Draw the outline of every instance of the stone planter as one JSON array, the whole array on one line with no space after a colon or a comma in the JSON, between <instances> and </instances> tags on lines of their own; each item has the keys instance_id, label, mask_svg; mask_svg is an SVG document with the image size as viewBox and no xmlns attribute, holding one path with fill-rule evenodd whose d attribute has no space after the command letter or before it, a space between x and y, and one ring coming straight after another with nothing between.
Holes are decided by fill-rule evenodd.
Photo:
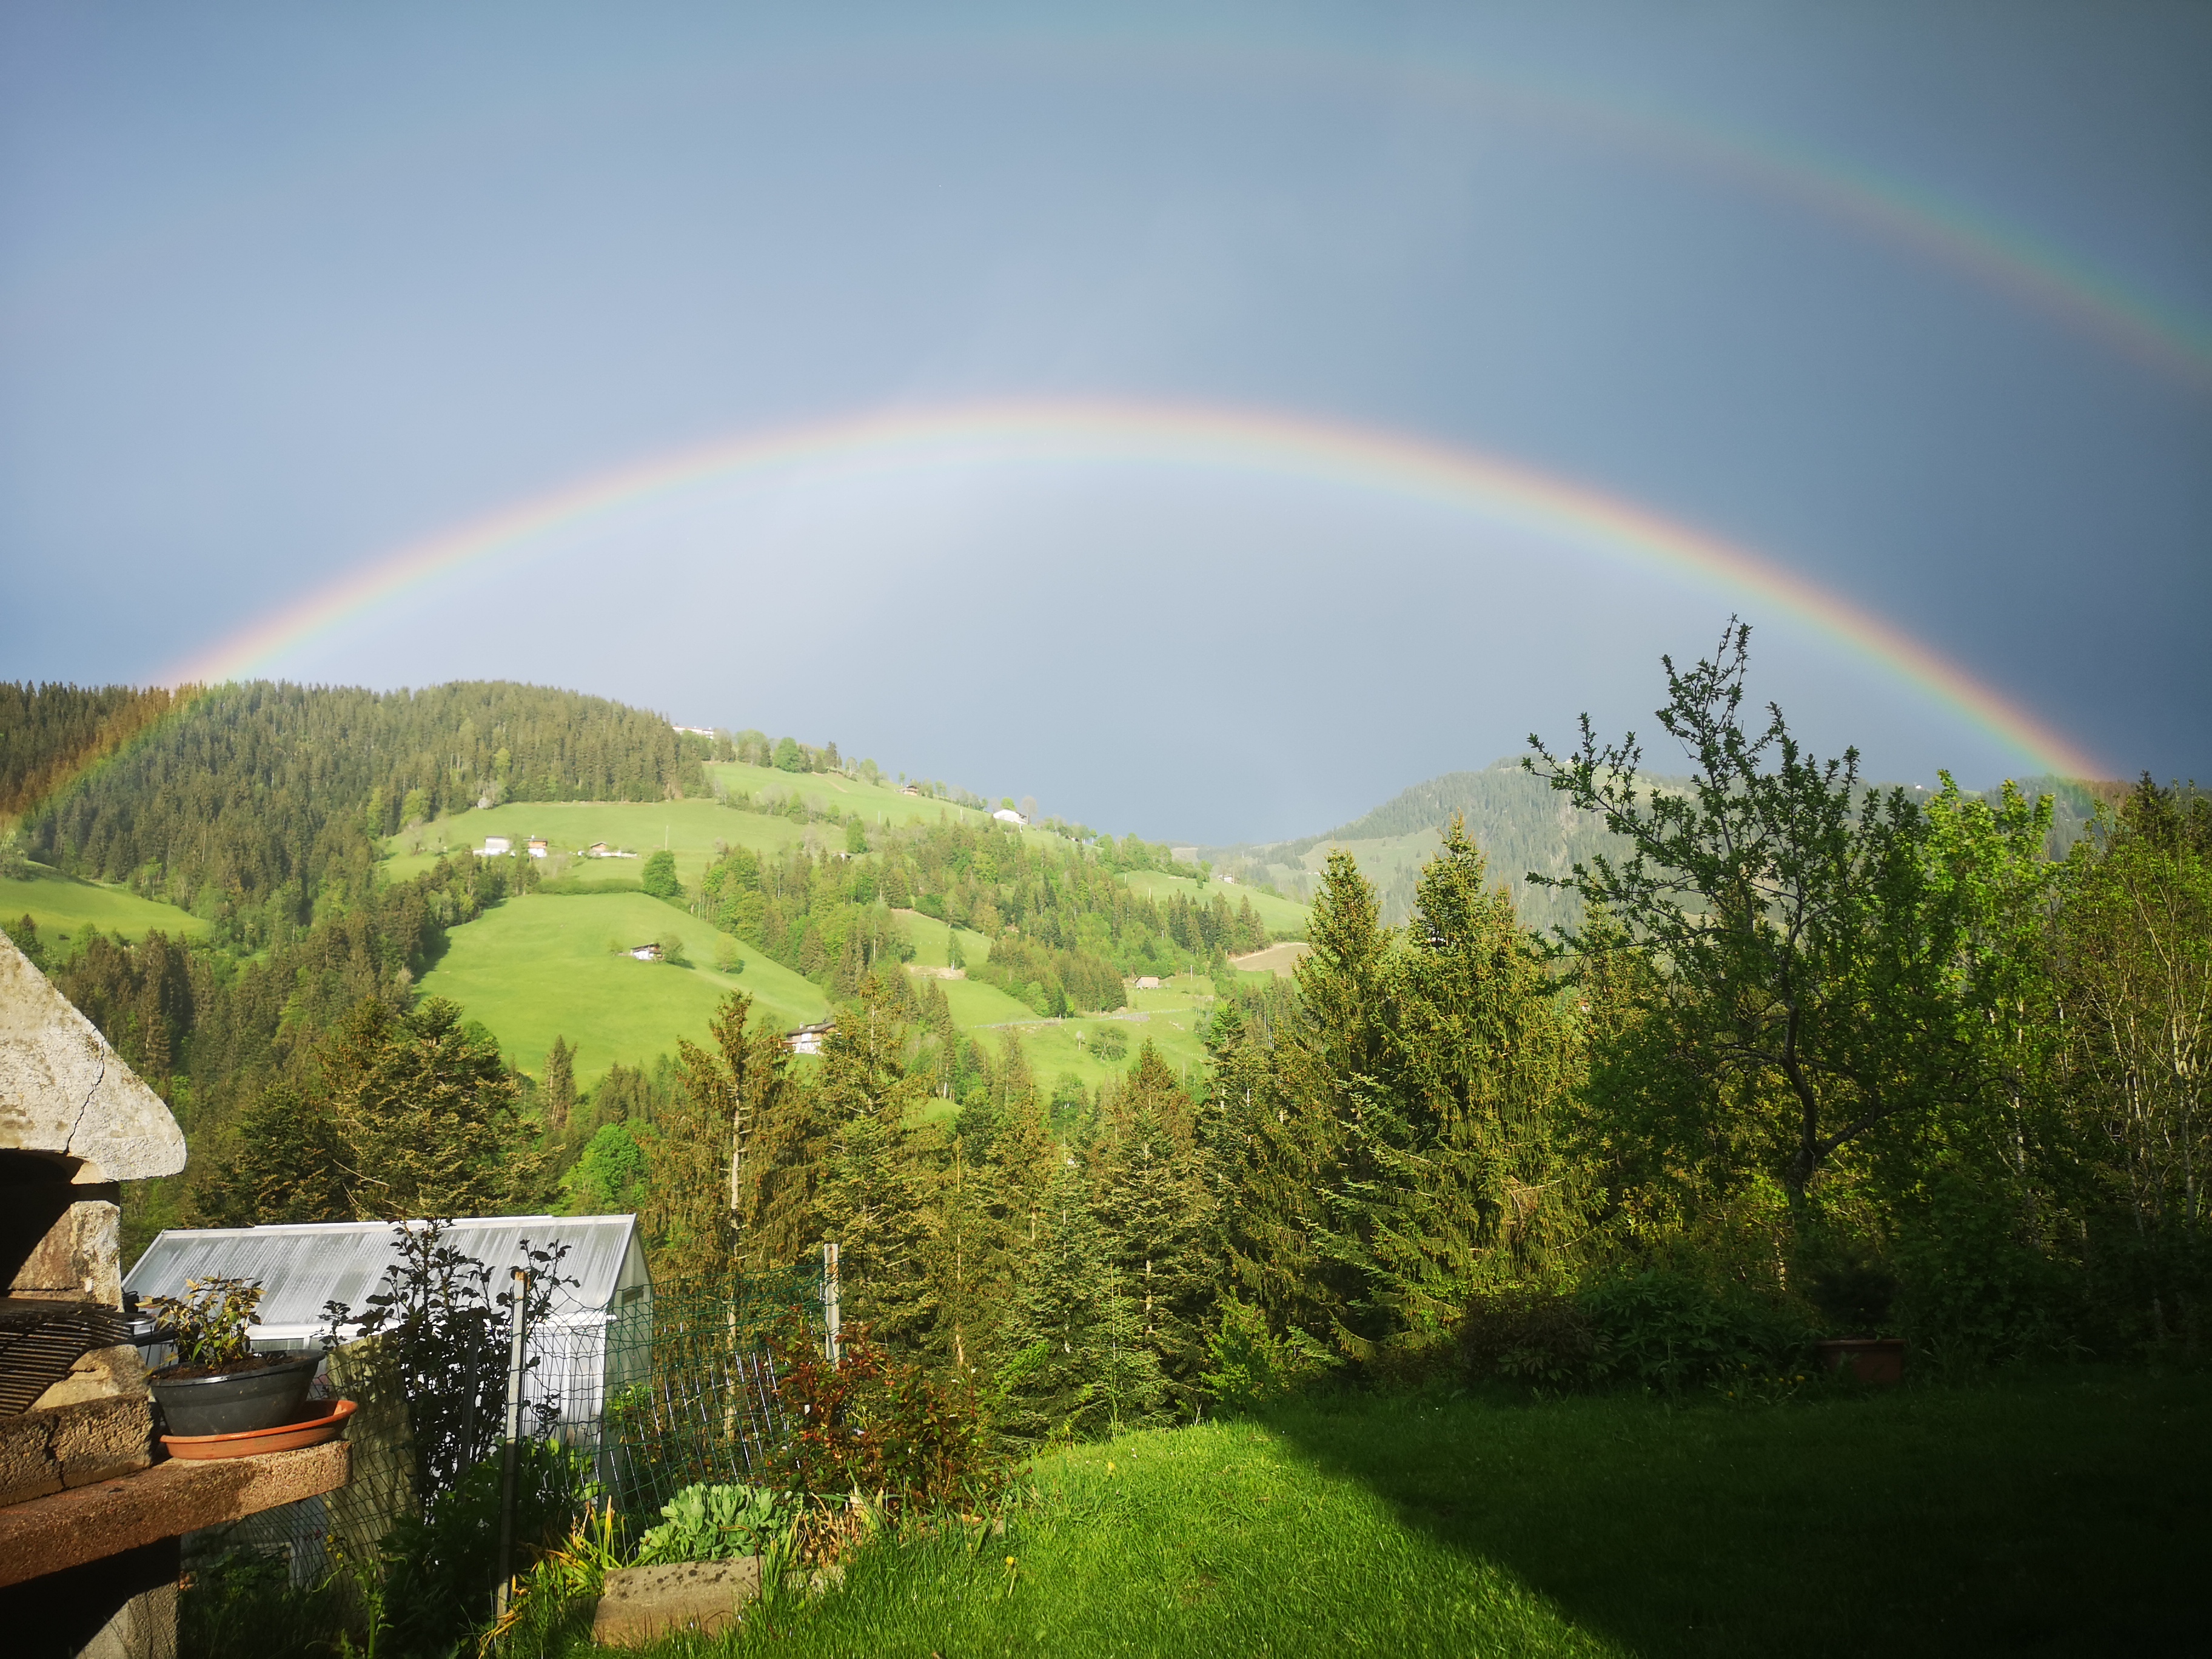
<instances>
[{"instance_id":1,"label":"stone planter","mask_svg":"<svg viewBox=\"0 0 2212 1659\"><path fill-rule=\"evenodd\" d=\"M1899 1384L1902 1379L1905 1345L1901 1338L1860 1338L1823 1340L1815 1345L1822 1363L1832 1374L1848 1373L1861 1383L1884 1386Z\"/></svg>"},{"instance_id":2,"label":"stone planter","mask_svg":"<svg viewBox=\"0 0 2212 1659\"><path fill-rule=\"evenodd\" d=\"M278 1356L257 1357L237 1369L208 1376L178 1377L158 1372L149 1377L148 1389L162 1412L166 1435L195 1437L242 1433L296 1422L310 1413L306 1397L323 1356L319 1350L306 1350Z\"/></svg>"}]
</instances>

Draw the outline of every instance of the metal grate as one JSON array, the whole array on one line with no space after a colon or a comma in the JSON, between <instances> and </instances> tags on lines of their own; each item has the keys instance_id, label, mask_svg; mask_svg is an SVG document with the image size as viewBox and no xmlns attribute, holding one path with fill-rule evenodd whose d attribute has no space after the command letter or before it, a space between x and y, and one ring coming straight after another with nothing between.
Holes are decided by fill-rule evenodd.
<instances>
[{"instance_id":1,"label":"metal grate","mask_svg":"<svg viewBox=\"0 0 2212 1659\"><path fill-rule=\"evenodd\" d=\"M122 1311L92 1302L7 1297L0 1298L0 1416L13 1416L31 1409L49 1387L68 1376L78 1358L88 1352L125 1344L130 1340L128 1324Z\"/></svg>"}]
</instances>

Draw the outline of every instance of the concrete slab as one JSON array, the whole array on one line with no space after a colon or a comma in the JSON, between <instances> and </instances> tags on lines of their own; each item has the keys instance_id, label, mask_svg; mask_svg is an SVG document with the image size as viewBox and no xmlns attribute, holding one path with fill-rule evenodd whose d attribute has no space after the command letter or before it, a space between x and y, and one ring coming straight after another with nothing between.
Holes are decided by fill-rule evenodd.
<instances>
[{"instance_id":1,"label":"concrete slab","mask_svg":"<svg viewBox=\"0 0 2212 1659\"><path fill-rule=\"evenodd\" d=\"M592 1638L599 1646L641 1648L678 1632L690 1631L710 1636L738 1622L744 1606L758 1598L759 1559L747 1557L723 1562L674 1564L624 1569L609 1573L594 1619Z\"/></svg>"}]
</instances>

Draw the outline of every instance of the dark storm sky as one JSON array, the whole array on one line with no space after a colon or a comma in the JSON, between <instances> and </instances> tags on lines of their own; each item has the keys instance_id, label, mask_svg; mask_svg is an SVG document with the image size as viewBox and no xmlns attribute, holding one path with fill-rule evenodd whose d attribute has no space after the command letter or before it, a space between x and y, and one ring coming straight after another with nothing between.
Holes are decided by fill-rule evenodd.
<instances>
[{"instance_id":1,"label":"dark storm sky","mask_svg":"<svg viewBox=\"0 0 2212 1659\"><path fill-rule=\"evenodd\" d=\"M1273 410L1474 447L1732 539L1901 627L2118 774L2212 775L2212 11L2132 5L1691 5L931 11L390 4L373 8L13 6L0 21L0 674L84 682L165 678L281 608L422 537L691 443L852 414L1007 397L1118 398ZM253 664L256 672L389 686L495 674L579 686L707 722L793 733L1112 828L1221 841L1317 830L1421 778L1565 733L1577 712L1649 728L1660 651L1695 654L1738 602L1758 629L1759 682L1821 746L1857 742L1878 775L1986 782L2033 759L1802 622L1678 577L1335 483L1073 457L787 477L654 503L523 546Z\"/></svg>"}]
</instances>

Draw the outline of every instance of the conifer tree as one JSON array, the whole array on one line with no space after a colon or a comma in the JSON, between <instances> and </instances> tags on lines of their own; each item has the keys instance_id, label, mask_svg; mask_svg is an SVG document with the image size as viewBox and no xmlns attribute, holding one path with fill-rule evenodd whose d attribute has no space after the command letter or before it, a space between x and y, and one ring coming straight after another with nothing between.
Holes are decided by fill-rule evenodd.
<instances>
[{"instance_id":1,"label":"conifer tree","mask_svg":"<svg viewBox=\"0 0 2212 1659\"><path fill-rule=\"evenodd\" d=\"M519 1087L487 1031L464 1020L458 1004L436 997L403 1014L380 998L366 999L318 1051L315 1094L326 1111L340 1148L337 1175L347 1211L360 1220L493 1213L540 1197L544 1165L524 1145L517 1108Z\"/></svg>"},{"instance_id":2,"label":"conifer tree","mask_svg":"<svg viewBox=\"0 0 2212 1659\"><path fill-rule=\"evenodd\" d=\"M1166 1395L1156 1355L1139 1340L1138 1321L1091 1207L1088 1185L1080 1164L1063 1160L1045 1191L1027 1270L1017 1282L1000 1335L999 1362L1007 1395L1002 1429L1011 1440L1033 1444L1105 1432L1115 1426L1157 1419Z\"/></svg>"},{"instance_id":3,"label":"conifer tree","mask_svg":"<svg viewBox=\"0 0 2212 1659\"><path fill-rule=\"evenodd\" d=\"M752 1000L735 991L725 998L709 1027L714 1049L680 1042L674 1088L658 1120L639 1136L647 1159L647 1198L641 1221L657 1277L713 1279L728 1273L737 1261L740 1224L751 1217L744 1156L753 1116L775 1117L787 1085L786 1042L774 1031L746 1031Z\"/></svg>"},{"instance_id":4,"label":"conifer tree","mask_svg":"<svg viewBox=\"0 0 2212 1659\"><path fill-rule=\"evenodd\" d=\"M1360 1354L1382 1329L1356 1249L1362 1225L1346 1202L1376 1178L1376 1138L1389 1134L1389 1094L1391 933L1382 926L1378 897L1348 852L1332 853L1311 910L1310 951L1297 966L1302 1014L1282 1043L1278 1064L1281 1096L1274 1122L1261 1124L1246 1203L1258 1300L1279 1330L1296 1329L1342 1351Z\"/></svg>"},{"instance_id":5,"label":"conifer tree","mask_svg":"<svg viewBox=\"0 0 2212 1659\"><path fill-rule=\"evenodd\" d=\"M545 1057L544 1079L538 1092L545 1129L555 1133L565 1133L576 1103L574 1063L576 1050L560 1036L556 1036Z\"/></svg>"},{"instance_id":6,"label":"conifer tree","mask_svg":"<svg viewBox=\"0 0 2212 1659\"><path fill-rule=\"evenodd\" d=\"M1580 1051L1540 949L1521 925L1508 890L1486 888L1486 862L1456 817L1417 884L1417 906L1394 962L1390 1120L1395 1136L1372 1136L1376 1178L1346 1205L1359 1225L1345 1247L1376 1280L1369 1297L1389 1309L1396 1328L1432 1337L1456 1320L1478 1285L1542 1279L1565 1267L1564 1252L1582 1228L1582 1190L1565 1155L1565 1104L1580 1076Z\"/></svg>"},{"instance_id":7,"label":"conifer tree","mask_svg":"<svg viewBox=\"0 0 2212 1659\"><path fill-rule=\"evenodd\" d=\"M1200 1332L1210 1308L1210 1279L1202 1249L1207 1234L1206 1191L1198 1174L1189 1103L1153 1045L1148 1041L1114 1106L1106 1140L1097 1152L1094 1202L1110 1260L1138 1318L1134 1337L1153 1357L1162 1378L1183 1398L1192 1397L1201 1348Z\"/></svg>"},{"instance_id":8,"label":"conifer tree","mask_svg":"<svg viewBox=\"0 0 2212 1659\"><path fill-rule=\"evenodd\" d=\"M817 1200L824 1238L838 1243L844 1316L869 1325L878 1339L893 1346L920 1348L931 1336L937 1300L924 1268L927 1245L927 1149L907 1120L927 1091L924 1079L907 1076L901 1057L908 1030L873 977L863 985L860 1007L841 1016L823 1044L822 1068L813 1082L827 1142Z\"/></svg>"}]
</instances>

